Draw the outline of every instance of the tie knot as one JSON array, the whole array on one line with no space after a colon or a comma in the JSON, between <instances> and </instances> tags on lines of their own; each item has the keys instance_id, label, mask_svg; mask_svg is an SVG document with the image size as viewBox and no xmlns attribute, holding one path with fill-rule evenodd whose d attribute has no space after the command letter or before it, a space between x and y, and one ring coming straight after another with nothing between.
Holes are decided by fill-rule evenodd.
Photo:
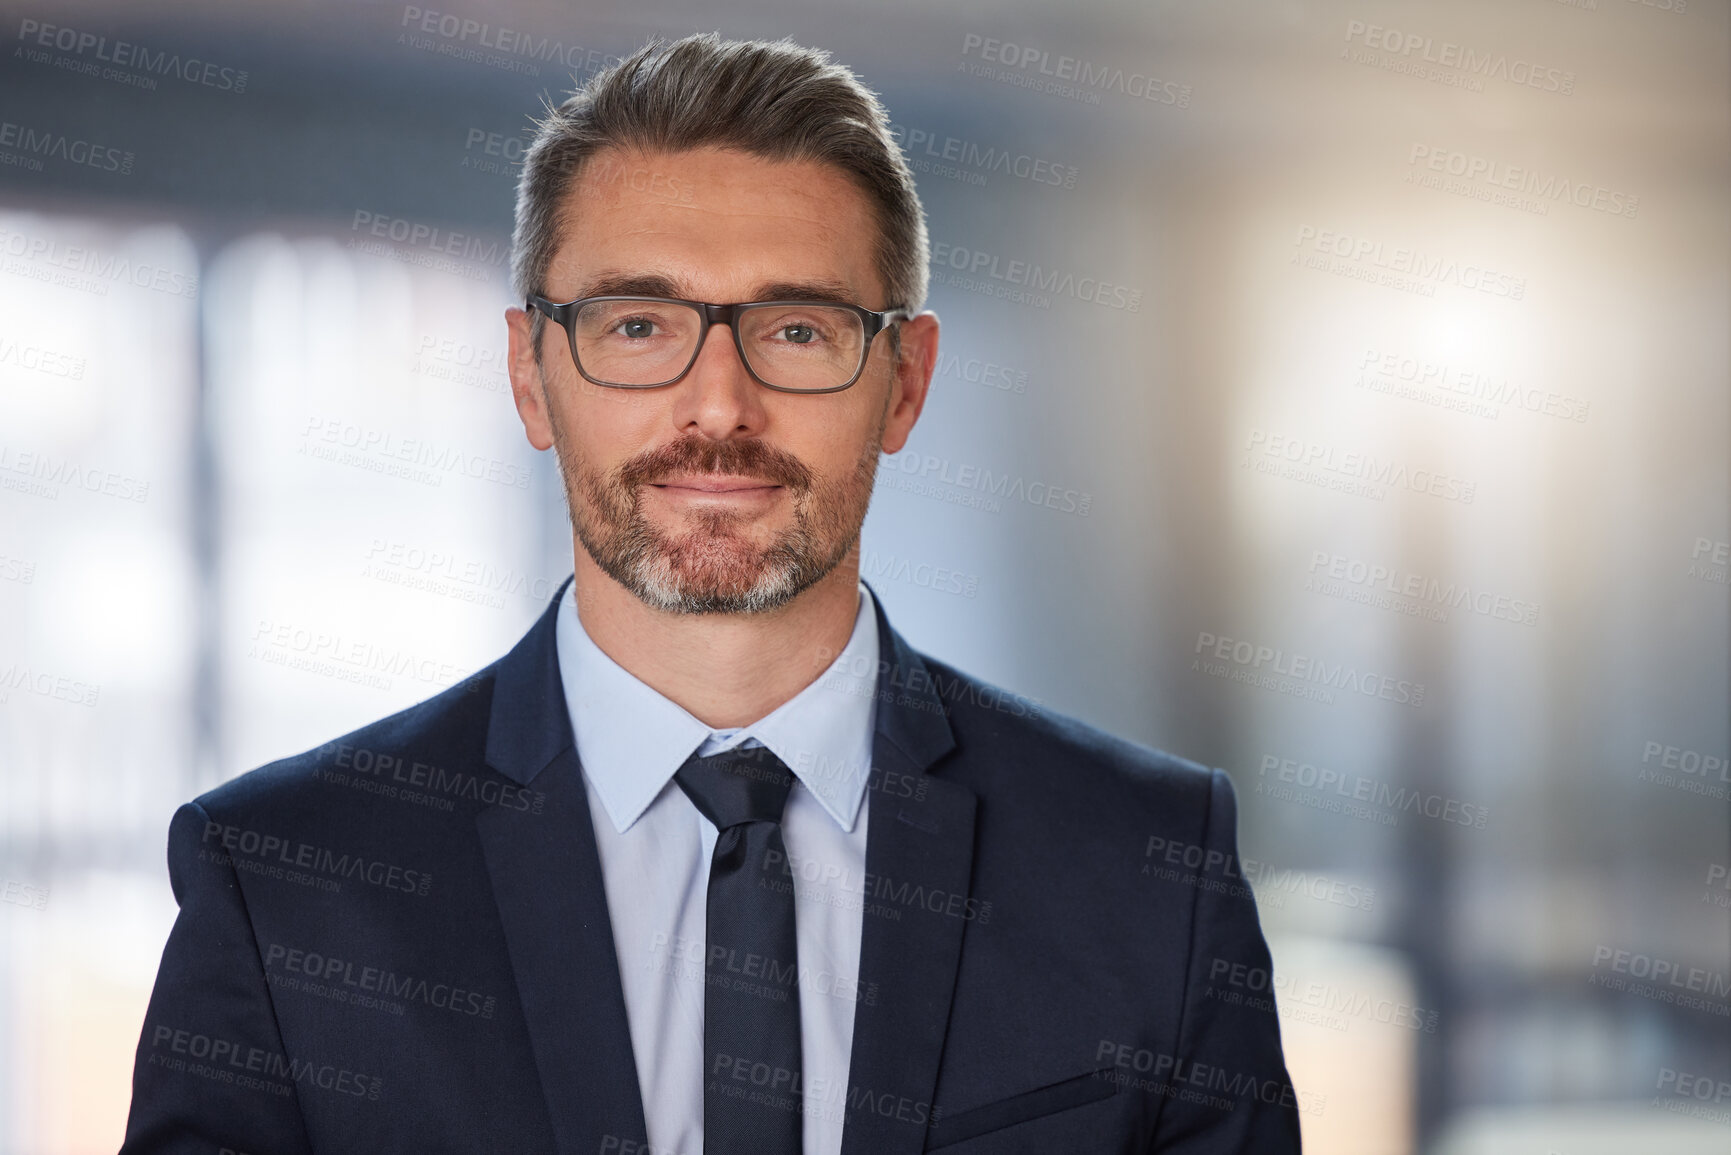
<instances>
[{"instance_id":1,"label":"tie knot","mask_svg":"<svg viewBox=\"0 0 1731 1155\"><path fill-rule=\"evenodd\" d=\"M765 746L738 748L710 757L690 756L675 774L675 780L691 799L698 810L721 831L748 822L779 822L794 779L786 765Z\"/></svg>"}]
</instances>

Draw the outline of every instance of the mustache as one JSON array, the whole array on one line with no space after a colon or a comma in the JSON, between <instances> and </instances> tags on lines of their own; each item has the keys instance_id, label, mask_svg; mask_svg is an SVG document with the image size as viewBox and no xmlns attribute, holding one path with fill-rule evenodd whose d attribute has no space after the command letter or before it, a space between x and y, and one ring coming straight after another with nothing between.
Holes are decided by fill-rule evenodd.
<instances>
[{"instance_id":1,"label":"mustache","mask_svg":"<svg viewBox=\"0 0 1731 1155\"><path fill-rule=\"evenodd\" d=\"M687 436L633 457L616 468L616 483L631 490L642 484L654 484L672 475L699 474L737 475L782 486L796 493L808 491L813 483L812 471L797 458L758 439L716 441L708 438Z\"/></svg>"}]
</instances>

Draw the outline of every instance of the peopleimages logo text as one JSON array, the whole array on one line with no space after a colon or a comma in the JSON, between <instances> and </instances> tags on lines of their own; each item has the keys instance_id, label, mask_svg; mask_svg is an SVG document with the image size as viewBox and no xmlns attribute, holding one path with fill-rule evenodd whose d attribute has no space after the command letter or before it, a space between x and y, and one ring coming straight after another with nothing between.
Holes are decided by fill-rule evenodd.
<instances>
[{"instance_id":1,"label":"peopleimages logo text","mask_svg":"<svg viewBox=\"0 0 1731 1155\"><path fill-rule=\"evenodd\" d=\"M970 464L953 465L950 459L909 449L901 453L883 455L881 461L888 467L887 474L898 472L1009 500L1088 517L1091 509L1091 493L1037 480L1029 481L1020 476L1005 472L998 473Z\"/></svg>"},{"instance_id":2,"label":"peopleimages logo text","mask_svg":"<svg viewBox=\"0 0 1731 1155\"><path fill-rule=\"evenodd\" d=\"M1381 499L1384 488L1411 491L1465 504L1474 502L1478 483L1434 469L1412 468L1393 459L1273 431L1251 429L1245 450L1247 463L1262 465L1283 463L1295 471L1294 479L1330 482L1332 487Z\"/></svg>"},{"instance_id":3,"label":"peopleimages logo text","mask_svg":"<svg viewBox=\"0 0 1731 1155\"><path fill-rule=\"evenodd\" d=\"M1272 771L1276 781L1325 795L1330 793L1344 800L1369 803L1390 812L1413 812L1428 818L1483 830L1488 820L1489 807L1462 802L1453 797L1333 769L1275 754L1264 754L1259 764L1257 793L1264 793L1264 781ZM1338 809L1324 805L1318 809Z\"/></svg>"},{"instance_id":4,"label":"peopleimages logo text","mask_svg":"<svg viewBox=\"0 0 1731 1155\"><path fill-rule=\"evenodd\" d=\"M1294 242L1302 256L1305 249L1414 278L1420 285L1447 284L1515 301L1524 299L1527 279L1480 265L1432 255L1404 246L1387 247L1380 241L1302 224Z\"/></svg>"},{"instance_id":5,"label":"peopleimages logo text","mask_svg":"<svg viewBox=\"0 0 1731 1155\"><path fill-rule=\"evenodd\" d=\"M976 56L981 60L1097 91L1110 91L1134 98L1185 108L1189 106L1192 91L1189 85L1160 79L1151 75L1061 55L1054 56L1046 50L970 33L964 35L963 57Z\"/></svg>"},{"instance_id":6,"label":"peopleimages logo text","mask_svg":"<svg viewBox=\"0 0 1731 1155\"><path fill-rule=\"evenodd\" d=\"M1139 312L1143 291L1059 268L1045 268L1038 264L1018 259L1005 259L994 253L951 244L944 241L934 241L932 245L932 264L941 276L945 269L953 269L971 278L981 277L1041 293L1065 296L1133 313Z\"/></svg>"},{"instance_id":7,"label":"peopleimages logo text","mask_svg":"<svg viewBox=\"0 0 1731 1155\"><path fill-rule=\"evenodd\" d=\"M620 63L620 57L567 43L552 38L453 14L404 5L400 26L414 32L440 37L455 44L472 45L508 56L515 56L542 62L558 62L567 68L591 72Z\"/></svg>"},{"instance_id":8,"label":"peopleimages logo text","mask_svg":"<svg viewBox=\"0 0 1731 1155\"><path fill-rule=\"evenodd\" d=\"M889 127L891 137L902 149L909 162L920 171L931 171L939 175L954 175L942 166L946 162L962 170L971 170L968 183L984 183L986 173L995 173L1068 189L1075 188L1078 172L1075 166L1057 163L1045 158L945 135L941 136L929 129L892 123Z\"/></svg>"},{"instance_id":9,"label":"peopleimages logo text","mask_svg":"<svg viewBox=\"0 0 1731 1155\"><path fill-rule=\"evenodd\" d=\"M1371 593L1381 593L1443 609L1465 608L1481 616L1529 626L1537 626L1539 611L1538 603L1453 581L1446 582L1388 565L1315 549L1312 553L1305 589L1334 596L1340 592L1330 584L1343 582ZM1447 613L1441 613L1435 620L1447 621Z\"/></svg>"},{"instance_id":10,"label":"peopleimages logo text","mask_svg":"<svg viewBox=\"0 0 1731 1155\"><path fill-rule=\"evenodd\" d=\"M70 282L74 287L88 289L106 295L109 284L125 284L192 299L196 298L199 284L197 273L188 273L79 245L63 245L58 239L0 228L0 256L20 258L27 265L7 262L5 270L44 280L48 279L46 274L38 276L29 266L38 265L91 279L84 282L75 278Z\"/></svg>"},{"instance_id":11,"label":"peopleimages logo text","mask_svg":"<svg viewBox=\"0 0 1731 1155\"><path fill-rule=\"evenodd\" d=\"M126 150L8 121L0 121L0 145L8 150L19 149L24 155L19 159L34 162L41 158L55 159L79 166L128 175L133 171L134 153ZM20 166L40 172L40 162Z\"/></svg>"},{"instance_id":12,"label":"peopleimages logo text","mask_svg":"<svg viewBox=\"0 0 1731 1155\"><path fill-rule=\"evenodd\" d=\"M1202 631L1198 635L1193 654L1224 663L1228 662L1246 672L1259 673L1265 669L1270 676L1332 689L1350 690L1363 695L1414 707L1422 706L1426 691L1423 684L1366 670L1362 671L1342 662L1330 663L1318 657Z\"/></svg>"},{"instance_id":13,"label":"peopleimages logo text","mask_svg":"<svg viewBox=\"0 0 1731 1155\"><path fill-rule=\"evenodd\" d=\"M171 76L186 82L238 94L245 92L250 73L191 56L160 49L154 50L141 44L107 37L79 29L24 18L20 20L17 36L22 46L51 49L122 68L129 68L160 77Z\"/></svg>"},{"instance_id":14,"label":"peopleimages logo text","mask_svg":"<svg viewBox=\"0 0 1731 1155\"><path fill-rule=\"evenodd\" d=\"M1494 79L1564 95L1573 95L1575 72L1541 65L1521 58L1511 59L1506 53L1484 52L1447 40L1439 41L1429 35L1407 32L1357 20L1348 20L1345 41L1396 56L1456 70L1481 79Z\"/></svg>"},{"instance_id":15,"label":"peopleimages logo text","mask_svg":"<svg viewBox=\"0 0 1731 1155\"><path fill-rule=\"evenodd\" d=\"M1454 177L1536 197L1541 203L1561 201L1610 215L1635 218L1639 205L1639 197L1585 181L1581 181L1444 147L1415 143L1411 148L1408 162L1413 168Z\"/></svg>"}]
</instances>

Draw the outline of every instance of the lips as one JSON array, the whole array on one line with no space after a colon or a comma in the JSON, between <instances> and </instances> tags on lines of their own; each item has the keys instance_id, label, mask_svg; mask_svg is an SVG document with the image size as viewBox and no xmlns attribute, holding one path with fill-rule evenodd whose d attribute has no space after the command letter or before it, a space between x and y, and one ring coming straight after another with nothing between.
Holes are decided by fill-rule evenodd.
<instances>
[{"instance_id":1,"label":"lips","mask_svg":"<svg viewBox=\"0 0 1731 1155\"><path fill-rule=\"evenodd\" d=\"M659 488L675 488L717 494L779 488L778 483L761 479L733 476L699 475L670 478L649 483Z\"/></svg>"}]
</instances>

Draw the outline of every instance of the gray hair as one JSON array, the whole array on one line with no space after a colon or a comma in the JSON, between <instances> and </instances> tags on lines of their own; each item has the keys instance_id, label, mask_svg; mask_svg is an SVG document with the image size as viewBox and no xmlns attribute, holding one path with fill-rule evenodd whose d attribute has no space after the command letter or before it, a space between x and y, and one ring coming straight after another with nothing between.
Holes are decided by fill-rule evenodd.
<instances>
[{"instance_id":1,"label":"gray hair","mask_svg":"<svg viewBox=\"0 0 1731 1155\"><path fill-rule=\"evenodd\" d=\"M593 154L611 148L674 152L709 146L735 149L771 160L813 161L841 168L868 196L880 227L874 257L888 295L887 306L919 311L927 292L928 239L912 175L890 132L888 117L878 99L844 66L830 62L828 54L786 41L726 41L712 33L650 44L587 82L538 123L518 181L512 261L513 286L519 301L545 291L544 278L558 245L560 202ZM545 317L532 312L537 360Z\"/></svg>"}]
</instances>

